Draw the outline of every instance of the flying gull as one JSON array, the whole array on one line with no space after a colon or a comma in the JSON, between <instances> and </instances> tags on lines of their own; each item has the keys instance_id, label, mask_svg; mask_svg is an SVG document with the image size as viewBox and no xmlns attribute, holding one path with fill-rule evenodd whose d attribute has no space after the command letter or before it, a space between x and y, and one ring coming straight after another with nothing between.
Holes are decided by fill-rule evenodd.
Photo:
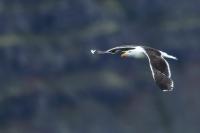
<instances>
[{"instance_id":1,"label":"flying gull","mask_svg":"<svg viewBox=\"0 0 200 133\"><path fill-rule=\"evenodd\" d=\"M172 91L174 87L174 84L172 79L171 78L171 73L170 69L169 64L165 59L166 58L177 60L177 58L162 51L157 49L145 46L139 46L128 45L124 46L120 46L109 49L105 51L93 50L91 50L91 53L94 54L120 54L122 58L123 57L127 57L144 58L145 56L148 58L149 64L152 74L154 80L159 87L162 91Z\"/></svg>"}]
</instances>

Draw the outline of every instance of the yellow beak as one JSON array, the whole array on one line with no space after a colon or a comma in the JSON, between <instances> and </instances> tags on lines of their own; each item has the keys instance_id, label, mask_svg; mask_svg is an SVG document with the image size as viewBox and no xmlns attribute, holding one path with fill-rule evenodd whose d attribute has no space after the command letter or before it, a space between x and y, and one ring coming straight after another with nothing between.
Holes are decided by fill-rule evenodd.
<instances>
[{"instance_id":1,"label":"yellow beak","mask_svg":"<svg viewBox=\"0 0 200 133\"><path fill-rule=\"evenodd\" d=\"M127 56L126 52L125 52L121 54L122 59L123 57L127 57Z\"/></svg>"}]
</instances>

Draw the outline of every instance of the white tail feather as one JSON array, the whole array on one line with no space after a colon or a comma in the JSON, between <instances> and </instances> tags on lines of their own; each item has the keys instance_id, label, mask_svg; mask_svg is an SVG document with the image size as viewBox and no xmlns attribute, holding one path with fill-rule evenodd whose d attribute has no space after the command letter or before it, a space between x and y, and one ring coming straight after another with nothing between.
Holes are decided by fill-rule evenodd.
<instances>
[{"instance_id":1,"label":"white tail feather","mask_svg":"<svg viewBox=\"0 0 200 133\"><path fill-rule=\"evenodd\" d=\"M166 52L160 51L162 56L168 58L176 60L178 60L177 57L167 54Z\"/></svg>"}]
</instances>

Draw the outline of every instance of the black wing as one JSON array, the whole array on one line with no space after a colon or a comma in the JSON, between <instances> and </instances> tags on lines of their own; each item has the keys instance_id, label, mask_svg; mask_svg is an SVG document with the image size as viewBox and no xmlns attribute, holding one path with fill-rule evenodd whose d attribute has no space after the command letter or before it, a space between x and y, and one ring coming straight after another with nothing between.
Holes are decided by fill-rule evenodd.
<instances>
[{"instance_id":1,"label":"black wing","mask_svg":"<svg viewBox=\"0 0 200 133\"><path fill-rule=\"evenodd\" d=\"M146 53L150 61L150 66L151 64L152 68L158 70L165 75L170 78L171 77L171 73L170 70L169 65L166 60L162 57L160 51L152 48L145 48Z\"/></svg>"},{"instance_id":2,"label":"black wing","mask_svg":"<svg viewBox=\"0 0 200 133\"><path fill-rule=\"evenodd\" d=\"M166 91L171 91L173 88L173 83L172 79L168 77L159 71L160 70L155 69L153 70L154 72L154 79L156 83L159 87L161 90Z\"/></svg>"},{"instance_id":3,"label":"black wing","mask_svg":"<svg viewBox=\"0 0 200 133\"><path fill-rule=\"evenodd\" d=\"M150 63L153 69L154 71L154 69L159 71L165 75L170 78L171 74L170 75L170 70L166 61L165 62L165 58L164 60L161 56L153 55L149 55L150 61Z\"/></svg>"},{"instance_id":4,"label":"black wing","mask_svg":"<svg viewBox=\"0 0 200 133\"><path fill-rule=\"evenodd\" d=\"M173 82L171 78L170 79L171 75L170 68L168 63L161 55L160 51L152 48L146 48L145 50L147 57L148 55L149 63L152 73L153 77L156 83L159 87L160 88L163 90L167 91L168 89L168 91L173 89Z\"/></svg>"},{"instance_id":5,"label":"black wing","mask_svg":"<svg viewBox=\"0 0 200 133\"><path fill-rule=\"evenodd\" d=\"M112 48L107 50L106 52L109 53L115 54L123 52L128 50L135 49L135 46L127 45L125 46L120 46Z\"/></svg>"},{"instance_id":6,"label":"black wing","mask_svg":"<svg viewBox=\"0 0 200 133\"><path fill-rule=\"evenodd\" d=\"M125 45L127 46L120 46L109 49L104 51L98 50L93 50L91 51L94 55L94 53L99 54L116 54L121 53L128 50L135 49L135 46L129 45Z\"/></svg>"}]
</instances>

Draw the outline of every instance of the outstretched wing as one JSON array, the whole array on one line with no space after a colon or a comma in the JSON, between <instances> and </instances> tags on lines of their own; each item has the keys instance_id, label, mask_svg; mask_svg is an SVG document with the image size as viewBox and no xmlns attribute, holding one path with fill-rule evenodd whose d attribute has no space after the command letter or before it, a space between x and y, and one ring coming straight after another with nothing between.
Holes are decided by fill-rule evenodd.
<instances>
[{"instance_id":1,"label":"outstretched wing","mask_svg":"<svg viewBox=\"0 0 200 133\"><path fill-rule=\"evenodd\" d=\"M125 46L120 46L109 49L104 51L96 50L91 50L91 53L94 54L116 54L121 53L128 50L133 49L136 47L131 45L127 45Z\"/></svg>"},{"instance_id":2,"label":"outstretched wing","mask_svg":"<svg viewBox=\"0 0 200 133\"><path fill-rule=\"evenodd\" d=\"M144 48L145 55L148 57L149 63L153 77L156 83L159 87L161 89L164 91L169 91L173 89L173 82L171 78L171 74L169 65L167 61L162 57L160 52L158 50L151 48Z\"/></svg>"},{"instance_id":3,"label":"outstretched wing","mask_svg":"<svg viewBox=\"0 0 200 133\"><path fill-rule=\"evenodd\" d=\"M125 45L127 46L120 46L112 48L107 50L106 52L114 54L123 52L128 50L135 49L135 46L129 45Z\"/></svg>"}]
</instances>

